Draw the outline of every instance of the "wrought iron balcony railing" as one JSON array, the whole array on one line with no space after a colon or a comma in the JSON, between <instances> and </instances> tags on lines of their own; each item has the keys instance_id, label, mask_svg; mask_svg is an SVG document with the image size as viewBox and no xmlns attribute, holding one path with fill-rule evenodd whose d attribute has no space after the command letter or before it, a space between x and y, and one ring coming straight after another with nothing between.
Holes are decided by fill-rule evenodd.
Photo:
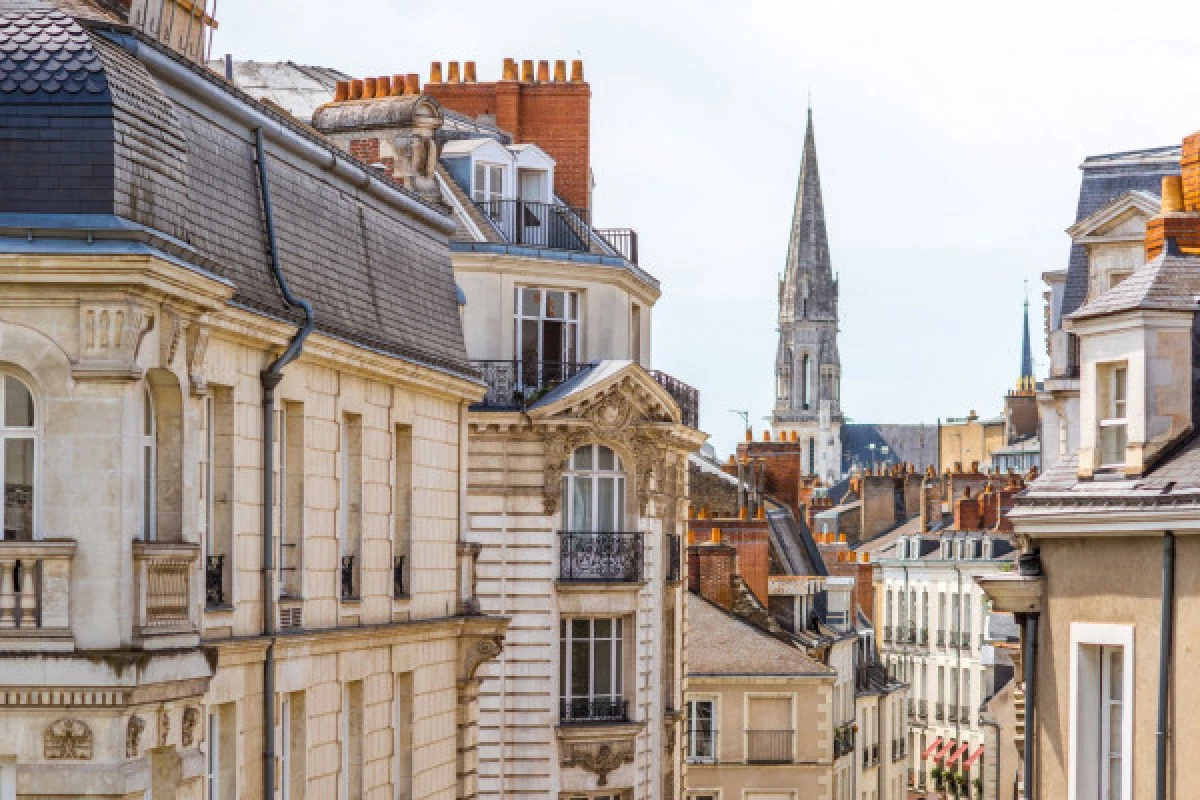
<instances>
[{"instance_id":1,"label":"wrought iron balcony railing","mask_svg":"<svg viewBox=\"0 0 1200 800\"><path fill-rule=\"evenodd\" d=\"M951 704L947 708L947 722L957 722L958 720L957 709L956 705Z\"/></svg>"},{"instance_id":2,"label":"wrought iron balcony railing","mask_svg":"<svg viewBox=\"0 0 1200 800\"><path fill-rule=\"evenodd\" d=\"M587 221L587 211L564 205L517 200L491 200L487 201L476 201L475 205L479 208L508 243L538 248L584 252L590 252L592 230Z\"/></svg>"},{"instance_id":3,"label":"wrought iron balcony railing","mask_svg":"<svg viewBox=\"0 0 1200 800\"><path fill-rule=\"evenodd\" d=\"M346 600L357 599L355 583L355 559L354 555L343 555L340 561L340 596L342 600Z\"/></svg>"},{"instance_id":4,"label":"wrought iron balcony railing","mask_svg":"<svg viewBox=\"0 0 1200 800\"><path fill-rule=\"evenodd\" d=\"M918 643L920 646L927 647L929 642L929 634L927 628L921 628L918 632Z\"/></svg>"},{"instance_id":5,"label":"wrought iron balcony railing","mask_svg":"<svg viewBox=\"0 0 1200 800\"><path fill-rule=\"evenodd\" d=\"M487 393L477 407L500 410L523 410L546 393L585 369L589 364L573 362L510 359L506 360L476 360L471 363L479 371L487 387Z\"/></svg>"},{"instance_id":6,"label":"wrought iron balcony railing","mask_svg":"<svg viewBox=\"0 0 1200 800\"><path fill-rule=\"evenodd\" d=\"M883 665L873 664L868 664L856 667L856 690L861 692L866 691L881 691L889 684L889 678L887 670Z\"/></svg>"},{"instance_id":7,"label":"wrought iron balcony railing","mask_svg":"<svg viewBox=\"0 0 1200 800\"><path fill-rule=\"evenodd\" d=\"M560 719L565 724L611 723L628 721L627 700L619 697L574 697L560 699Z\"/></svg>"},{"instance_id":8,"label":"wrought iron balcony railing","mask_svg":"<svg viewBox=\"0 0 1200 800\"><path fill-rule=\"evenodd\" d=\"M883 627L883 641L886 643L891 643L893 639L892 630L892 626L888 625Z\"/></svg>"},{"instance_id":9,"label":"wrought iron balcony railing","mask_svg":"<svg viewBox=\"0 0 1200 800\"><path fill-rule=\"evenodd\" d=\"M205 567L206 608L219 608L226 605L224 580L225 554L207 556Z\"/></svg>"},{"instance_id":10,"label":"wrought iron balcony railing","mask_svg":"<svg viewBox=\"0 0 1200 800\"><path fill-rule=\"evenodd\" d=\"M561 531L559 535L560 547L560 580L568 582L639 582L643 575L643 534L639 532L609 532Z\"/></svg>"},{"instance_id":11,"label":"wrought iron balcony railing","mask_svg":"<svg viewBox=\"0 0 1200 800\"><path fill-rule=\"evenodd\" d=\"M747 763L770 764L790 763L793 759L793 744L794 732L790 730L746 730Z\"/></svg>"},{"instance_id":12,"label":"wrought iron balcony railing","mask_svg":"<svg viewBox=\"0 0 1200 800\"><path fill-rule=\"evenodd\" d=\"M960 707L959 714L959 718L960 722L965 723L971 723L971 717L969 707L970 706L964 705Z\"/></svg>"},{"instance_id":13,"label":"wrought iron balcony railing","mask_svg":"<svg viewBox=\"0 0 1200 800\"><path fill-rule=\"evenodd\" d=\"M627 228L618 228L614 229L596 229L595 232L612 248L628 261L634 264L638 264L638 236L635 230Z\"/></svg>"},{"instance_id":14,"label":"wrought iron balcony railing","mask_svg":"<svg viewBox=\"0 0 1200 800\"><path fill-rule=\"evenodd\" d=\"M681 580L682 571L681 566L682 551L681 544L681 538L679 534L667 534L667 541L666 553L667 561L666 580L673 582Z\"/></svg>"},{"instance_id":15,"label":"wrought iron balcony railing","mask_svg":"<svg viewBox=\"0 0 1200 800\"><path fill-rule=\"evenodd\" d=\"M915 717L917 712L917 701L910 697L907 702L907 706L908 712L909 717Z\"/></svg>"},{"instance_id":16,"label":"wrought iron balcony railing","mask_svg":"<svg viewBox=\"0 0 1200 800\"><path fill-rule=\"evenodd\" d=\"M681 410L681 420L684 425L693 428L699 428L699 391L686 383L664 372L657 370L648 370L649 375L665 389L672 397Z\"/></svg>"},{"instance_id":17,"label":"wrought iron balcony railing","mask_svg":"<svg viewBox=\"0 0 1200 800\"><path fill-rule=\"evenodd\" d=\"M936 643L937 647L942 648L946 647L946 633L945 629L938 629L936 637Z\"/></svg>"}]
</instances>

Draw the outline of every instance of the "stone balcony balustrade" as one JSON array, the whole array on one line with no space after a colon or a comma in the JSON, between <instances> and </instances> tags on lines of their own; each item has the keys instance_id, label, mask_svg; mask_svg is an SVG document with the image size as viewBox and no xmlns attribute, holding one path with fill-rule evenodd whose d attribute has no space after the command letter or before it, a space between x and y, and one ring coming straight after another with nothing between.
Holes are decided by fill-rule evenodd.
<instances>
[{"instance_id":1,"label":"stone balcony balustrade","mask_svg":"<svg viewBox=\"0 0 1200 800\"><path fill-rule=\"evenodd\" d=\"M77 543L72 540L42 540L38 541L0 541L0 650L11 651L54 650L71 650L74 646L70 623L70 573Z\"/></svg>"},{"instance_id":2,"label":"stone balcony balustrade","mask_svg":"<svg viewBox=\"0 0 1200 800\"><path fill-rule=\"evenodd\" d=\"M199 594L193 603L193 586L198 574L196 567L200 554L200 545L188 543L134 541L133 547L135 594L134 638L144 647L151 649L196 646L199 642L197 615Z\"/></svg>"}]
</instances>

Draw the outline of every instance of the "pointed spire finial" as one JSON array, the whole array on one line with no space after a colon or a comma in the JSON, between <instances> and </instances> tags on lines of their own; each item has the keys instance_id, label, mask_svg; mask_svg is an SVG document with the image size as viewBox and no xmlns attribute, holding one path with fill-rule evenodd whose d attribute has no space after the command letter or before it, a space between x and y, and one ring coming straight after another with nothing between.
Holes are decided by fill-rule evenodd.
<instances>
[{"instance_id":1,"label":"pointed spire finial","mask_svg":"<svg viewBox=\"0 0 1200 800\"><path fill-rule=\"evenodd\" d=\"M1032 391L1035 387L1030 336L1029 317L1028 282L1026 278L1024 286L1023 333L1020 375L1018 380L1017 389L1021 391Z\"/></svg>"}]
</instances>

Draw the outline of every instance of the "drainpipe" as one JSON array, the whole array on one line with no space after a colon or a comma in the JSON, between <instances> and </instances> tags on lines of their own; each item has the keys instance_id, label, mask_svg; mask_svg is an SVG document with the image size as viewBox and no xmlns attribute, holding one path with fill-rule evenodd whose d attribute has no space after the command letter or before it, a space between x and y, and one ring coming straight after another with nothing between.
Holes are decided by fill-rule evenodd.
<instances>
[{"instance_id":1,"label":"drainpipe","mask_svg":"<svg viewBox=\"0 0 1200 800\"><path fill-rule=\"evenodd\" d=\"M1173 639L1173 624L1175 553L1174 533L1166 530L1163 540L1163 562L1161 619L1156 746L1156 800L1165 800L1166 795L1167 765L1168 710L1170 670Z\"/></svg>"},{"instance_id":2,"label":"drainpipe","mask_svg":"<svg viewBox=\"0 0 1200 800\"><path fill-rule=\"evenodd\" d=\"M982 716L979 719L980 724L993 728L996 736L995 762L994 795L995 800L999 800L1000 772L1000 753L1001 743L999 726L997 722Z\"/></svg>"},{"instance_id":3,"label":"drainpipe","mask_svg":"<svg viewBox=\"0 0 1200 800\"><path fill-rule=\"evenodd\" d=\"M273 478L275 429L274 425L275 389L282 380L284 368L300 356L305 340L316 325L311 304L292 295L281 269L273 218L264 134L261 127L255 129L256 157L264 217L267 233L272 271L287 306L304 310L305 322L292 339L283 353L261 372L263 421L263 564L262 575L263 635L268 638L263 677L263 800L273 800L275 793L275 633L277 589L275 575L273 535L273 519L275 499Z\"/></svg>"},{"instance_id":4,"label":"drainpipe","mask_svg":"<svg viewBox=\"0 0 1200 800\"><path fill-rule=\"evenodd\" d=\"M1025 646L1024 669L1025 699L1025 735L1023 744L1024 774L1024 798L1032 798L1036 796L1033 792L1034 764L1034 750L1035 682L1035 663L1037 647L1038 617L1037 613L1030 613L1025 616L1025 629L1024 634Z\"/></svg>"}]
</instances>

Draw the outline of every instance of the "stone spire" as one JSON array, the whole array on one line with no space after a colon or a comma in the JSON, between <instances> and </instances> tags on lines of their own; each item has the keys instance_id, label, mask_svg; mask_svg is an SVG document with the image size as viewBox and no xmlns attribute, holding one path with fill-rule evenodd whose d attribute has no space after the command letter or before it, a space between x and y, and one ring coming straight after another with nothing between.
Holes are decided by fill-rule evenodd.
<instances>
[{"instance_id":1,"label":"stone spire","mask_svg":"<svg viewBox=\"0 0 1200 800\"><path fill-rule=\"evenodd\" d=\"M1024 305L1022 349L1020 373L1016 389L1023 391L1031 391L1035 389L1035 384L1031 346L1029 320L1029 301L1026 293Z\"/></svg>"},{"instance_id":2,"label":"stone spire","mask_svg":"<svg viewBox=\"0 0 1200 800\"><path fill-rule=\"evenodd\" d=\"M836 283L833 277L822 197L811 106L808 111L801 167L793 214L781 301L781 322L786 318L836 320Z\"/></svg>"}]
</instances>

